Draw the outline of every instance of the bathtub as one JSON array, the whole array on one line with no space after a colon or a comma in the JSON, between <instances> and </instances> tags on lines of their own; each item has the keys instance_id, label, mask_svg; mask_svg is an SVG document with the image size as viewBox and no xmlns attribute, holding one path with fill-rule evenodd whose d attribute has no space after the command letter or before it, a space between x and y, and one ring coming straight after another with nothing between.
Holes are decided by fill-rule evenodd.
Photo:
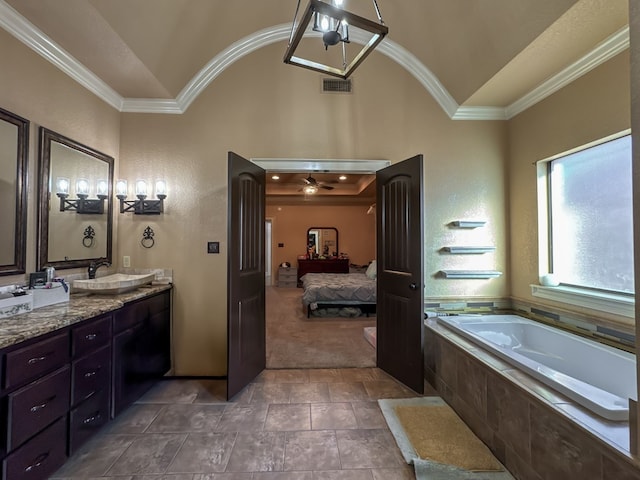
<instances>
[{"instance_id":1,"label":"bathtub","mask_svg":"<svg viewBox=\"0 0 640 480\"><path fill-rule=\"evenodd\" d=\"M595 413L609 420L620 421L628 420L628 398L636 399L636 358L633 354L515 315L464 315L439 317L438 322L474 343L484 348Z\"/></svg>"}]
</instances>

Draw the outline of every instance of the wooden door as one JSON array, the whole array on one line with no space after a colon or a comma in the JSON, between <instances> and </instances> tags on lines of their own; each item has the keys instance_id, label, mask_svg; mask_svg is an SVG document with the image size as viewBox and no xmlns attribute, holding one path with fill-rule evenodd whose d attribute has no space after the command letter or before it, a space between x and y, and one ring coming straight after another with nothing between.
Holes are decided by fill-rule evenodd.
<instances>
[{"instance_id":1,"label":"wooden door","mask_svg":"<svg viewBox=\"0 0 640 480\"><path fill-rule=\"evenodd\" d=\"M377 324L377 366L382 369L418 393L424 392L423 366L423 282L423 156L420 155L390 166L377 172Z\"/></svg>"},{"instance_id":2,"label":"wooden door","mask_svg":"<svg viewBox=\"0 0 640 480\"><path fill-rule=\"evenodd\" d=\"M265 329L265 249L264 243L265 207L265 173L263 169L234 153L229 151L228 158L228 288L227 302L228 344L227 398L231 399L249 383L265 368L266 362Z\"/></svg>"}]
</instances>

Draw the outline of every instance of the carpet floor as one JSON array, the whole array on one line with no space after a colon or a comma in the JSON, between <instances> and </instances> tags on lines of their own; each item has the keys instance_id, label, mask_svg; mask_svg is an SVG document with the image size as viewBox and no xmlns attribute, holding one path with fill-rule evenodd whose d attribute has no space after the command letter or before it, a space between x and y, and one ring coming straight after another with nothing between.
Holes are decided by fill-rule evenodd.
<instances>
[{"instance_id":1,"label":"carpet floor","mask_svg":"<svg viewBox=\"0 0 640 480\"><path fill-rule=\"evenodd\" d=\"M302 304L302 289L290 288L266 287L266 333L267 369L296 368L333 368L356 367L374 367L376 363L375 349L364 339L364 328L376 326L375 317L339 318L326 318L314 317L308 318Z\"/></svg>"}]
</instances>

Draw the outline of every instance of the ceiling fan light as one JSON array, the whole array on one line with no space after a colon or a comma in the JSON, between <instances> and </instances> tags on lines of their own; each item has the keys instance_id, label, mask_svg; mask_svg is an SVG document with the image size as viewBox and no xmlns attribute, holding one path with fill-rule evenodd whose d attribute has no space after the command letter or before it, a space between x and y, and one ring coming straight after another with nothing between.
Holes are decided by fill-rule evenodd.
<instances>
[{"instance_id":1,"label":"ceiling fan light","mask_svg":"<svg viewBox=\"0 0 640 480\"><path fill-rule=\"evenodd\" d=\"M303 192L306 194L313 194L317 193L318 189L315 185L307 185L303 187Z\"/></svg>"}]
</instances>

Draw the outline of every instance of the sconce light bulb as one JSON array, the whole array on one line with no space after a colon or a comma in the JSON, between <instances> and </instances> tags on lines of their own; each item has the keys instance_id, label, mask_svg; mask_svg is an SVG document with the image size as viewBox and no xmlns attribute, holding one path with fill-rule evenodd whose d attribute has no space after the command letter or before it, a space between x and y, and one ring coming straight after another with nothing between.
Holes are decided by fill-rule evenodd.
<instances>
[{"instance_id":1,"label":"sconce light bulb","mask_svg":"<svg viewBox=\"0 0 640 480\"><path fill-rule=\"evenodd\" d=\"M138 196L143 195L141 196L146 196L147 194L147 186L145 181L143 180L137 180L136 183L136 195Z\"/></svg>"},{"instance_id":2,"label":"sconce light bulb","mask_svg":"<svg viewBox=\"0 0 640 480\"><path fill-rule=\"evenodd\" d=\"M128 188L127 181L125 180L118 180L116 183L116 195L126 196L128 192Z\"/></svg>"},{"instance_id":3,"label":"sconce light bulb","mask_svg":"<svg viewBox=\"0 0 640 480\"><path fill-rule=\"evenodd\" d=\"M60 177L56 179L57 193L68 194L69 192L69 183L70 185L69 179L62 177Z\"/></svg>"},{"instance_id":4,"label":"sconce light bulb","mask_svg":"<svg viewBox=\"0 0 640 480\"><path fill-rule=\"evenodd\" d=\"M96 187L96 191L97 195L107 195L108 191L108 182L105 180L103 180L102 179L97 181Z\"/></svg>"},{"instance_id":5,"label":"sconce light bulb","mask_svg":"<svg viewBox=\"0 0 640 480\"><path fill-rule=\"evenodd\" d=\"M157 198L160 195L166 195L166 184L164 180L157 180L155 184L155 194Z\"/></svg>"},{"instance_id":6,"label":"sconce light bulb","mask_svg":"<svg viewBox=\"0 0 640 480\"><path fill-rule=\"evenodd\" d=\"M88 195L89 193L89 182L85 179L78 179L76 183L76 194L79 195Z\"/></svg>"}]
</instances>

